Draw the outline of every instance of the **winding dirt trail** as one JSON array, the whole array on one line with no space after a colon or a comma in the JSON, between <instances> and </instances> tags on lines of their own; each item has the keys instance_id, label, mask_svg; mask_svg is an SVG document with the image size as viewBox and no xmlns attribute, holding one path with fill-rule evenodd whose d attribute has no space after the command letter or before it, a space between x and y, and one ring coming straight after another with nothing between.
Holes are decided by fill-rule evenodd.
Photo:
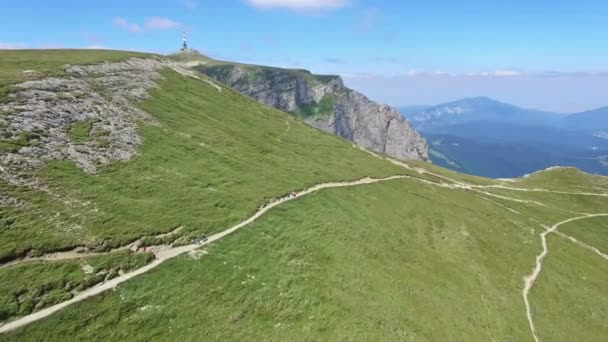
<instances>
[{"instance_id":1,"label":"winding dirt trail","mask_svg":"<svg viewBox=\"0 0 608 342\"><path fill-rule=\"evenodd\" d=\"M0 264L0 269L11 266L27 262L36 261L54 261L71 260L84 258L105 255L117 252L131 249L134 245L134 243L131 243L103 252L83 252L78 247L72 250L63 252L54 252L35 257L24 257ZM152 238L161 238L170 236L178 233L183 229L182 225L169 232L155 235L143 236L139 239Z\"/></svg>"},{"instance_id":2,"label":"winding dirt trail","mask_svg":"<svg viewBox=\"0 0 608 342\"><path fill-rule=\"evenodd\" d=\"M585 248L595 253L601 257L607 260L608 260L608 254L606 254L602 252L597 248L579 240L569 235L556 231L555 233L575 243L580 246Z\"/></svg>"},{"instance_id":3,"label":"winding dirt trail","mask_svg":"<svg viewBox=\"0 0 608 342\"><path fill-rule=\"evenodd\" d=\"M501 185L471 185L471 187L476 188L481 188L485 189L492 188L508 190L516 191L529 192L543 192L559 194L570 195L598 196L601 197L608 197L607 193L582 192L559 191L547 189L537 188L529 188L531 189L523 188L519 188L509 187Z\"/></svg>"},{"instance_id":4,"label":"winding dirt trail","mask_svg":"<svg viewBox=\"0 0 608 342\"><path fill-rule=\"evenodd\" d=\"M529 302L529 293L541 272L543 265L543 261L548 254L547 235L551 233L556 232L559 227L564 224L575 221L595 217L607 217L608 214L588 214L586 215L572 218L559 222L548 228L540 235L541 237L543 249L541 253L536 258L536 265L532 273L524 278L524 287L522 294L526 308L527 317L533 337L536 342L540 342L537 335L532 315L531 306Z\"/></svg>"},{"instance_id":5,"label":"winding dirt trail","mask_svg":"<svg viewBox=\"0 0 608 342\"><path fill-rule=\"evenodd\" d=\"M16 259L5 263L0 265L0 269L11 266L27 262L34 261L52 261L71 260L84 258L96 256L105 255L129 249L131 245L127 245L104 252L80 252L76 249L64 252L58 252L50 253L43 255L39 257L25 257L20 259Z\"/></svg>"},{"instance_id":6,"label":"winding dirt trail","mask_svg":"<svg viewBox=\"0 0 608 342\"><path fill-rule=\"evenodd\" d=\"M201 244L194 244L171 248L162 249L156 252L156 259L151 263L134 271L97 285L79 293L71 299L12 321L0 326L0 334L11 331L47 317L60 310L66 307L109 290L115 288L120 284L149 271L157 267L165 261L176 257L182 254L192 251L221 239L229 235L253 222L271 209L281 204L324 189L355 186L376 183L398 179L402 179L406 176L399 175L383 178L364 178L359 180L348 182L335 182L319 184L299 192L295 196L282 198L261 207L254 215L230 228L224 231L209 237L207 241Z\"/></svg>"}]
</instances>

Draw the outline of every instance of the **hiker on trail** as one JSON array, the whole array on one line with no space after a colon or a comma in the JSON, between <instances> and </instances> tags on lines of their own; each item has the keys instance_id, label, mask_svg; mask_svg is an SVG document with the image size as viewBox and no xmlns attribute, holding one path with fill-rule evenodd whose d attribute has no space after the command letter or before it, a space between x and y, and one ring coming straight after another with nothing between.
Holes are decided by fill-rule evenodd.
<instances>
[{"instance_id":1,"label":"hiker on trail","mask_svg":"<svg viewBox=\"0 0 608 342\"><path fill-rule=\"evenodd\" d=\"M142 246L142 251L145 253L147 251L147 247L144 243Z\"/></svg>"},{"instance_id":2,"label":"hiker on trail","mask_svg":"<svg viewBox=\"0 0 608 342\"><path fill-rule=\"evenodd\" d=\"M205 242L208 240L206 233L205 232L202 236L202 241Z\"/></svg>"}]
</instances>

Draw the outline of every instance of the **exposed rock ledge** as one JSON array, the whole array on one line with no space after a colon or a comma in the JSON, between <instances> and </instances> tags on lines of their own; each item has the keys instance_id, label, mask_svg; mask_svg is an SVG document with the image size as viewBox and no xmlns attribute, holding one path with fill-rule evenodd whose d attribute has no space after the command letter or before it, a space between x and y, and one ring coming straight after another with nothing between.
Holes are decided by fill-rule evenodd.
<instances>
[{"instance_id":1,"label":"exposed rock ledge","mask_svg":"<svg viewBox=\"0 0 608 342\"><path fill-rule=\"evenodd\" d=\"M342 79L338 76L322 76L314 75L304 70L283 69L222 63L218 64L202 65L195 67L200 71L263 103L284 111L301 115L308 124L324 131L349 139L359 145L399 159L420 159L428 161L428 144L400 113L388 106L377 104L363 95L344 86Z\"/></svg>"}]
</instances>

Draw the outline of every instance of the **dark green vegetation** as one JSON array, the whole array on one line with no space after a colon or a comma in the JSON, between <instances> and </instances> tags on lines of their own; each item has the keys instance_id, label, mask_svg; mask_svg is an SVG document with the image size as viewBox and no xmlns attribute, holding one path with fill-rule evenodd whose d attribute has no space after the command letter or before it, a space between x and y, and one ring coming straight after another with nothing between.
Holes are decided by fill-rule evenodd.
<instances>
[{"instance_id":1,"label":"dark green vegetation","mask_svg":"<svg viewBox=\"0 0 608 342\"><path fill-rule=\"evenodd\" d=\"M518 177L556 165L574 166L587 172L608 175L608 168L603 158L608 154L608 140L602 138L602 132L608 131L608 106L587 112L567 115L528 109L503 103L487 98L471 98L420 109L404 108L402 112L427 139L433 142L433 148L458 165L446 163L444 159L433 156L433 161L440 165L459 171L494 178ZM458 111L459 115L453 115L454 111Z\"/></svg>"},{"instance_id":2,"label":"dark green vegetation","mask_svg":"<svg viewBox=\"0 0 608 342\"><path fill-rule=\"evenodd\" d=\"M598 144L589 143L588 148L570 149L566 147L556 147L552 145L547 146L534 142L517 141L508 143L479 141L472 139L449 134L433 134L427 132L423 134L428 140L433 142L433 150L441 153L444 158L435 155L431 155L433 162L439 165L461 172L495 178L518 177L556 165L570 165L591 173L608 174L608 168L603 161L602 157L608 153L608 144L603 142L604 146L596 150L592 149L596 145L603 146ZM561 137L565 141L569 141L569 137ZM475 128L480 131L485 128Z\"/></svg>"},{"instance_id":3,"label":"dark green vegetation","mask_svg":"<svg viewBox=\"0 0 608 342\"><path fill-rule=\"evenodd\" d=\"M34 132L23 133L18 135L17 139L0 139L0 152L15 152L21 148L31 146L35 146L39 143L41 136L45 132L39 131L32 131Z\"/></svg>"},{"instance_id":4,"label":"dark green vegetation","mask_svg":"<svg viewBox=\"0 0 608 342\"><path fill-rule=\"evenodd\" d=\"M69 132L68 132L71 140L77 143L82 143L88 141L92 126L98 121L93 119L88 120L75 122L75 123L71 125Z\"/></svg>"},{"instance_id":5,"label":"dark green vegetation","mask_svg":"<svg viewBox=\"0 0 608 342\"><path fill-rule=\"evenodd\" d=\"M549 252L543 272L538 282L532 290L531 301L534 309L539 337L546 341L604 341L608 333L608 327L605 322L608 315L608 297L607 293L608 273L608 261L594 253L575 244L559 236L549 236ZM608 227L608 218L603 218L605 235ZM580 229L584 229L585 223L581 221Z\"/></svg>"},{"instance_id":6,"label":"dark green vegetation","mask_svg":"<svg viewBox=\"0 0 608 342\"><path fill-rule=\"evenodd\" d=\"M302 118L311 117L325 117L331 115L333 112L337 99L336 95L328 94L323 97L319 103L313 100L310 104L303 105L295 114L297 116Z\"/></svg>"},{"instance_id":7,"label":"dark green vegetation","mask_svg":"<svg viewBox=\"0 0 608 342\"><path fill-rule=\"evenodd\" d=\"M73 292L81 291L103 281L116 277L121 271L126 272L143 266L155 258L152 253L132 253L128 251L121 251L109 254L85 258L78 260L52 261L31 261L11 266L0 268L0 321L13 316L19 316L28 314L34 311L72 298Z\"/></svg>"}]
</instances>

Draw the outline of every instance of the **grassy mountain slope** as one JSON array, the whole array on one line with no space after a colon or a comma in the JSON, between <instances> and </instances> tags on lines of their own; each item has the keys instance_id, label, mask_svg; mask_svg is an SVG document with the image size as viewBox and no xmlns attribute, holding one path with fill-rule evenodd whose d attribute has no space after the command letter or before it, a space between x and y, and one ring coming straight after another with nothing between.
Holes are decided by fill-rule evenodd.
<instances>
[{"instance_id":1,"label":"grassy mountain slope","mask_svg":"<svg viewBox=\"0 0 608 342\"><path fill-rule=\"evenodd\" d=\"M549 248L552 254L548 256L544 272L531 296L532 304L536 309L538 332L544 341L600 341L605 340L608 333L608 327L605 319L608 315L608 299L606 288L608 280L608 261L590 251L586 250L559 236L551 236L549 240ZM604 218L604 232L606 229L608 220Z\"/></svg>"},{"instance_id":2,"label":"grassy mountain slope","mask_svg":"<svg viewBox=\"0 0 608 342\"><path fill-rule=\"evenodd\" d=\"M239 233L206 249L204 254L182 257L121 287L116 291L72 307L5 338L57 340L66 335L81 339L110 339L133 340L151 339L266 340L320 339L453 340L531 340L521 293L524 276L530 273L541 248L538 235L542 230L541 224L549 225L572 215L556 207L545 207L502 200L465 190L445 189L411 180L397 180L387 183L323 191L274 209L266 216ZM548 263L530 297L542 340L555 340L549 337L600 337L607 332L598 320L604 313L602 302L592 300L606 295L601 273L589 273L591 265L606 267L606 262L560 237L550 236ZM556 325L550 320L558 316L566 323L568 319L578 322ZM567 308L571 304L585 311L584 317ZM587 274L594 283L581 282L581 272ZM565 283L570 284L565 292L555 293ZM558 261L569 255L578 257L567 262ZM527 192L519 192L519 199L527 199ZM515 213L497 202L521 212ZM588 330L581 335L580 326Z\"/></svg>"},{"instance_id":3,"label":"grassy mountain slope","mask_svg":"<svg viewBox=\"0 0 608 342\"><path fill-rule=\"evenodd\" d=\"M396 174L396 167L372 157L342 140L313 130L288 115L264 106L228 88L222 88L221 92L209 84L166 71L160 88L141 107L158 119L159 125L141 125L140 132L145 142L134 160L103 167L98 174L88 175L68 161L53 162L32 175L49 184L56 195L69 197L71 204L57 201L55 197L41 191L31 191L0 182L1 191L29 205L3 210L3 216L10 226L0 232L0 259L20 255L32 249L42 252L67 248L93 241L111 240L110 245L118 245L145 235L167 232L181 225L185 232L214 232L244 218L266 200L289 191L324 181ZM67 231L57 230L58 225L76 227ZM40 213L57 212L51 220Z\"/></svg>"},{"instance_id":4,"label":"grassy mountain slope","mask_svg":"<svg viewBox=\"0 0 608 342\"><path fill-rule=\"evenodd\" d=\"M51 340L67 334L82 339L193 339L298 340L304 335L313 340L368 339L484 340L512 338L524 341L529 334L520 295L521 279L532 266L537 247L529 228L541 228L465 191L441 190L411 181L396 181L386 184L327 191L287 204L235 236L208 249L208 254L199 260L186 256L103 297L75 307L13 336L32 340L47 335Z\"/></svg>"},{"instance_id":5,"label":"grassy mountain slope","mask_svg":"<svg viewBox=\"0 0 608 342\"><path fill-rule=\"evenodd\" d=\"M191 235L218 232L243 219L271 198L324 181L357 179L368 176L384 176L405 172L395 166L354 148L351 143L309 128L291 116L260 104L226 87L217 88L209 83L182 76L167 69L159 88L140 106L157 120L157 124L140 124L139 132L145 140L135 159L102 167L96 174L87 174L69 161L54 161L30 172L29 177L39 180L48 191L30 189L0 181L0 194L16 200L0 207L0 259L9 260L29 254L34 255L69 249L84 245L107 250L141 238L169 232L180 226L180 233L168 236L163 241L189 241ZM43 61L39 66L49 65L47 73L31 77L62 76L60 65L73 62L83 63L120 60L137 54L118 52L92 51L26 52L0 52L3 74L19 75L23 68L31 68L38 55ZM53 270L48 277L43 273L27 292L34 297L33 304L21 303L16 307L12 298L0 305L3 319L17 312L24 314L56 302L62 298L53 298L52 292L61 288L69 298L72 286L66 286L70 279L51 281ZM0 278L4 282L14 282L14 272L0 268ZM79 138L83 143L96 138L81 128ZM15 298L25 290L16 284L13 288ZM81 261L65 261L73 267L79 268ZM7 82L18 82L18 77L2 79Z\"/></svg>"},{"instance_id":6,"label":"grassy mountain slope","mask_svg":"<svg viewBox=\"0 0 608 342\"><path fill-rule=\"evenodd\" d=\"M407 174L410 178L317 192L280 205L235 234L194 253L183 255L123 284L116 289L68 307L47 318L1 336L1 340L331 340L532 340L522 296L523 277L531 273L542 248L539 234L554 223L586 213L608 212L606 197L488 187L500 185L527 190L542 188L565 192L607 192L607 179L567 169L547 170L524 179L501 181L465 175L421 162L407 162L407 169L354 147L351 143L308 127L295 117L262 105L226 87L163 70L159 88L139 106L155 118L156 124L141 124L138 132L144 139L134 159L99 167L96 174L88 174L67 161L54 161L31 173L50 189L48 193L1 183L1 194L19 199L16 203L0 205L0 247L5 259L17 256L33 248L40 252L105 241L107 248L181 227L168 241L187 243L194 234L218 232L250 216L261 204L288 192L324 182ZM592 274L593 267L605 268L608 262L558 235L549 235L549 255L530 297L540 339L560 337L593 339L608 333L597 317L605 317L605 304L597 298L608 297L601 274ZM0 318L26 314L69 298L76 291L147 262L149 255L124 252L64 261L33 261L0 268L3 295L0 299ZM590 244L604 240L606 216L564 224L563 231ZM77 139L93 139L83 123L78 129ZM553 325L556 315L577 323ZM568 284L568 290L556 294L555 285ZM593 233L576 232L593 225ZM573 304L585 312L573 311L567 309ZM577 285L586 289L581 293L573 290Z\"/></svg>"}]
</instances>

